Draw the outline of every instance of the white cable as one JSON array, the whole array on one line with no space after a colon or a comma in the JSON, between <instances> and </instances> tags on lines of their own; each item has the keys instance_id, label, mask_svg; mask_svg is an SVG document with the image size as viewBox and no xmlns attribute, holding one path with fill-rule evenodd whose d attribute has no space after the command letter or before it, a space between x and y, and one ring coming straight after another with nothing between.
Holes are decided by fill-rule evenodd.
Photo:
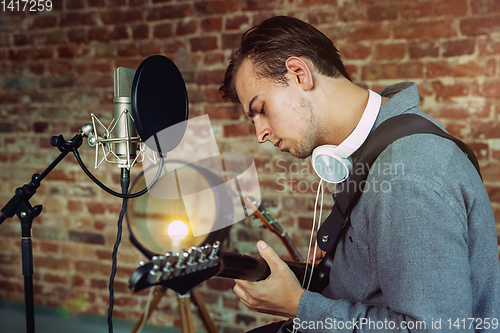
<instances>
[{"instance_id":1,"label":"white cable","mask_svg":"<svg viewBox=\"0 0 500 333\"><path fill-rule=\"evenodd\" d=\"M317 196L316 200L315 209L316 211L317 203L320 189L321 187L321 202L319 208L319 214L316 235L319 230L321 225L322 212L323 204L324 191L323 187L323 183L320 181L318 188ZM308 284L306 289L309 289L312 279L315 266L316 257L318 245L317 242L317 237L315 237L314 250L313 260L311 264L311 271Z\"/></svg>"},{"instance_id":2,"label":"white cable","mask_svg":"<svg viewBox=\"0 0 500 333\"><path fill-rule=\"evenodd\" d=\"M138 330L137 333L141 333L147 322L148 318L150 304L153 297L154 292L154 288L151 288L150 291L149 295L147 300L145 309L141 324L141 325Z\"/></svg>"},{"instance_id":3,"label":"white cable","mask_svg":"<svg viewBox=\"0 0 500 333\"><path fill-rule=\"evenodd\" d=\"M323 181L324 180L320 179L317 192L315 203L313 218L313 224L311 230L311 234L309 243L305 269L304 275L302 283L302 287L303 289L306 279L307 271L309 264L308 260L311 250L312 245L312 241L314 234L316 222L316 214L319 194L321 188L321 199L320 212L319 214L317 230L319 230L321 223L321 218L322 212L324 191L323 186ZM307 287L304 289L308 290L311 282L314 269L315 259L316 261L317 245L317 237L314 242L314 254L313 259L311 265L311 271L310 276ZM292 331L292 333L297 333L297 328L294 324Z\"/></svg>"},{"instance_id":4,"label":"white cable","mask_svg":"<svg viewBox=\"0 0 500 333\"><path fill-rule=\"evenodd\" d=\"M319 230L321 223L321 216L323 201L323 182L321 178L319 182L315 203L313 218L313 222L308 249L307 257L305 258L309 259L311 251L313 240L316 223L316 216L319 194L321 189L322 196L321 201L321 205L317 229ZM313 260L311 264L311 277L313 272L317 249L317 238L314 242L314 253ZM307 272L309 265L308 259L305 268L304 277L302 283L302 288L304 288ZM309 284L310 286L311 279L310 280L306 289L309 289Z\"/></svg>"}]
</instances>

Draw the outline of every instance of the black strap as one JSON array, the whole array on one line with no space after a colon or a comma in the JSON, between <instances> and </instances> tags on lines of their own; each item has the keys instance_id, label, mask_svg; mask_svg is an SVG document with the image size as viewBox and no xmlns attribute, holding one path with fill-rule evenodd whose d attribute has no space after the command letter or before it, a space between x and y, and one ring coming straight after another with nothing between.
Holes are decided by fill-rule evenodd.
<instances>
[{"instance_id":1,"label":"black strap","mask_svg":"<svg viewBox=\"0 0 500 333\"><path fill-rule=\"evenodd\" d=\"M435 134L454 141L466 155L473 164L481 178L479 165L475 155L471 148L461 141L447 133L430 121L423 117L415 114L403 114L388 119L381 124L371 133L357 152L358 156L352 170L350 175L342 185L342 189L334 193L334 205L331 213L325 221L318 232L317 237L319 246L322 250L327 252L331 251L336 243L342 228L346 226L349 222L350 209L356 205L362 193L362 182L366 180L371 166L382 151L386 149L388 145L400 138L415 134L424 133Z\"/></svg>"}]
</instances>

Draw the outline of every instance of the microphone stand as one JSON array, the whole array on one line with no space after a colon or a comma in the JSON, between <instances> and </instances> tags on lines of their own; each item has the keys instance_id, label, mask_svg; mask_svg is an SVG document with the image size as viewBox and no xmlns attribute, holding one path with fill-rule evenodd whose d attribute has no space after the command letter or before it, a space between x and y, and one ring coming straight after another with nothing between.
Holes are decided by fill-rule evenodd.
<instances>
[{"instance_id":1,"label":"microphone stand","mask_svg":"<svg viewBox=\"0 0 500 333\"><path fill-rule=\"evenodd\" d=\"M32 236L32 220L42 212L42 205L38 205L32 207L29 201L39 187L41 182L69 152L74 151L81 146L84 137L80 134L76 134L70 141L65 141L62 135L52 137L50 142L52 146L58 147L61 154L40 174L35 173L32 177L31 182L15 190L15 194L5 206L1 210L0 221L0 225L8 218L17 215L21 223L22 231L22 268L24 279L26 326L28 333L35 333L35 328L33 282L33 256L31 236Z\"/></svg>"}]
</instances>

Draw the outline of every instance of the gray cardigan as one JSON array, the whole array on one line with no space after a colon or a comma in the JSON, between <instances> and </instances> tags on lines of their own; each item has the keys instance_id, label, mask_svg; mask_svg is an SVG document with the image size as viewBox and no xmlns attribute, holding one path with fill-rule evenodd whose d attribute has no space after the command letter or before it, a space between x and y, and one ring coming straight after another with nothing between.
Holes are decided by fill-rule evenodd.
<instances>
[{"instance_id":1,"label":"gray cardigan","mask_svg":"<svg viewBox=\"0 0 500 333\"><path fill-rule=\"evenodd\" d=\"M294 325L300 332L341 332L359 331L363 332L434 331L462 332L467 331L500 331L500 268L494 217L490 201L480 177L464 153L450 140L431 134L418 134L397 140L384 150L373 165L361 198L351 214L351 226L339 241L330 277L330 284L321 294L306 291L301 299ZM416 113L436 122L417 108L419 101L418 91L415 83L400 83L383 89L380 94L392 98L382 106L375 127L388 118L404 113Z\"/></svg>"}]
</instances>

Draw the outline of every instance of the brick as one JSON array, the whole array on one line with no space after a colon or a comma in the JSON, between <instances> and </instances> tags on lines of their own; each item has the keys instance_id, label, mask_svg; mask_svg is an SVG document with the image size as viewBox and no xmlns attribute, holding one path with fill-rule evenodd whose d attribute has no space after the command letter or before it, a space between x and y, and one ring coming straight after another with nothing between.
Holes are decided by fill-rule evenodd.
<instances>
[{"instance_id":1,"label":"brick","mask_svg":"<svg viewBox=\"0 0 500 333\"><path fill-rule=\"evenodd\" d=\"M198 71L196 81L197 84L215 84L220 85L222 79L224 74L224 70L213 70L211 71Z\"/></svg>"},{"instance_id":2,"label":"brick","mask_svg":"<svg viewBox=\"0 0 500 333\"><path fill-rule=\"evenodd\" d=\"M88 41L100 41L102 42L107 40L108 36L108 29L105 27L96 27L94 28L89 28L87 32L86 37Z\"/></svg>"},{"instance_id":3,"label":"brick","mask_svg":"<svg viewBox=\"0 0 500 333\"><path fill-rule=\"evenodd\" d=\"M228 30L241 30L241 29L249 24L249 20L247 16L241 15L234 15L236 16L231 16L226 18L225 29Z\"/></svg>"},{"instance_id":4,"label":"brick","mask_svg":"<svg viewBox=\"0 0 500 333\"><path fill-rule=\"evenodd\" d=\"M365 40L375 40L388 39L390 36L390 32L388 28L382 24L370 25L372 24L366 24L361 27L355 28L347 34L346 39L347 42L357 42Z\"/></svg>"},{"instance_id":5,"label":"brick","mask_svg":"<svg viewBox=\"0 0 500 333\"><path fill-rule=\"evenodd\" d=\"M176 35L180 36L184 35L193 34L197 31L197 26L198 24L196 20L190 20L192 21L184 22L179 22L177 25L176 31Z\"/></svg>"},{"instance_id":6,"label":"brick","mask_svg":"<svg viewBox=\"0 0 500 333\"><path fill-rule=\"evenodd\" d=\"M63 27L67 27L84 26L88 25L90 26L95 25L96 21L95 23L94 15L90 13L80 13L75 12L71 13L65 13L61 14L60 19L60 26Z\"/></svg>"},{"instance_id":7,"label":"brick","mask_svg":"<svg viewBox=\"0 0 500 333\"><path fill-rule=\"evenodd\" d=\"M367 20L367 11L365 5L360 8L357 6L344 6L339 8L338 13L339 21L350 22L361 20Z\"/></svg>"},{"instance_id":8,"label":"brick","mask_svg":"<svg viewBox=\"0 0 500 333\"><path fill-rule=\"evenodd\" d=\"M410 43L408 47L409 55L410 59L417 59L425 57L439 57L439 47L437 42L433 41L420 41L418 42Z\"/></svg>"},{"instance_id":9,"label":"brick","mask_svg":"<svg viewBox=\"0 0 500 333\"><path fill-rule=\"evenodd\" d=\"M28 45L29 41L28 40L28 36L25 34L15 34L13 37L14 45L17 46L23 46Z\"/></svg>"},{"instance_id":10,"label":"brick","mask_svg":"<svg viewBox=\"0 0 500 333\"><path fill-rule=\"evenodd\" d=\"M244 115L241 105L237 104L225 104L219 106L213 105L209 105L205 107L205 113L209 115L210 119L228 119L237 120L245 116Z\"/></svg>"},{"instance_id":11,"label":"brick","mask_svg":"<svg viewBox=\"0 0 500 333\"><path fill-rule=\"evenodd\" d=\"M40 88L44 89L57 88L66 88L73 87L76 80L72 77L45 77L40 80Z\"/></svg>"},{"instance_id":12,"label":"brick","mask_svg":"<svg viewBox=\"0 0 500 333\"><path fill-rule=\"evenodd\" d=\"M90 214L94 215L95 214L104 214L106 211L106 204L97 202L89 202L91 203L87 203L87 208Z\"/></svg>"},{"instance_id":13,"label":"brick","mask_svg":"<svg viewBox=\"0 0 500 333\"><path fill-rule=\"evenodd\" d=\"M500 54L500 41L498 41L493 38L479 39L480 38L476 39L476 40L478 44L479 54L480 56L491 55L496 55Z\"/></svg>"},{"instance_id":14,"label":"brick","mask_svg":"<svg viewBox=\"0 0 500 333\"><path fill-rule=\"evenodd\" d=\"M161 24L154 26L153 31L153 36L157 38L166 38L173 37L174 35L173 28L172 24L168 23L164 24Z\"/></svg>"},{"instance_id":15,"label":"brick","mask_svg":"<svg viewBox=\"0 0 500 333\"><path fill-rule=\"evenodd\" d=\"M469 36L490 35L493 33L500 31L500 15L486 16L461 19L460 23L460 32L464 35Z\"/></svg>"},{"instance_id":16,"label":"brick","mask_svg":"<svg viewBox=\"0 0 500 333\"><path fill-rule=\"evenodd\" d=\"M108 282L107 280L99 279L94 279L94 278L90 280L90 285L92 288L99 289L106 289L108 286Z\"/></svg>"},{"instance_id":17,"label":"brick","mask_svg":"<svg viewBox=\"0 0 500 333\"><path fill-rule=\"evenodd\" d=\"M430 1L421 1L417 2L405 2L400 4L400 11L401 19L406 20L410 20L414 19L430 17L432 12L433 3Z\"/></svg>"},{"instance_id":18,"label":"brick","mask_svg":"<svg viewBox=\"0 0 500 333\"><path fill-rule=\"evenodd\" d=\"M213 65L217 64L222 63L224 62L225 58L224 54L220 53L206 53L204 57L204 63L207 65Z\"/></svg>"},{"instance_id":19,"label":"brick","mask_svg":"<svg viewBox=\"0 0 500 333\"><path fill-rule=\"evenodd\" d=\"M436 38L457 36L457 32L453 25L453 20L441 19L443 20L435 20L428 22L417 22L413 21L400 23L396 24L394 28L394 38L399 39L418 39L424 36L427 38Z\"/></svg>"},{"instance_id":20,"label":"brick","mask_svg":"<svg viewBox=\"0 0 500 333\"><path fill-rule=\"evenodd\" d=\"M43 257L35 256L34 259L34 266L38 268L44 268L49 269L55 271L68 271L72 266L72 264L66 259L60 259L52 257Z\"/></svg>"},{"instance_id":21,"label":"brick","mask_svg":"<svg viewBox=\"0 0 500 333\"><path fill-rule=\"evenodd\" d=\"M424 67L422 63L406 63L404 64L389 64L369 65L364 67L363 72L363 76L364 80L391 79L398 79L403 78L407 79L412 78L419 78L423 77L423 69Z\"/></svg>"},{"instance_id":22,"label":"brick","mask_svg":"<svg viewBox=\"0 0 500 333\"><path fill-rule=\"evenodd\" d=\"M132 31L132 37L135 39L145 39L149 38L149 26L146 24L140 24L131 27Z\"/></svg>"},{"instance_id":23,"label":"brick","mask_svg":"<svg viewBox=\"0 0 500 333\"><path fill-rule=\"evenodd\" d=\"M460 83L448 85L443 84L440 80L432 83L435 93L436 91L436 97L439 99L453 97L461 96L465 96L469 94L470 84L464 83Z\"/></svg>"},{"instance_id":24,"label":"brick","mask_svg":"<svg viewBox=\"0 0 500 333\"><path fill-rule=\"evenodd\" d=\"M168 19L172 19L188 17L192 14L192 9L190 5L167 5L169 6L156 7L150 10L146 15L146 21L152 21Z\"/></svg>"},{"instance_id":25,"label":"brick","mask_svg":"<svg viewBox=\"0 0 500 333\"><path fill-rule=\"evenodd\" d=\"M492 68L488 64L486 65L480 64L475 61L473 62L464 63L448 62L433 62L426 64L427 72L427 76L431 78L452 76L453 77L460 77L469 76L473 77L479 75L487 73L487 68Z\"/></svg>"},{"instance_id":26,"label":"brick","mask_svg":"<svg viewBox=\"0 0 500 333\"><path fill-rule=\"evenodd\" d=\"M215 37L208 36L204 37L198 37L192 38L189 40L191 49L192 52L207 51L217 49L217 38Z\"/></svg>"},{"instance_id":27,"label":"brick","mask_svg":"<svg viewBox=\"0 0 500 333\"><path fill-rule=\"evenodd\" d=\"M478 94L479 96L488 97L498 98L500 95L500 81L498 80L488 80L481 84L478 89Z\"/></svg>"},{"instance_id":28,"label":"brick","mask_svg":"<svg viewBox=\"0 0 500 333\"><path fill-rule=\"evenodd\" d=\"M500 123L498 122L484 121L485 122L481 122L478 126L476 126L472 129L472 133L471 133L474 138L483 139L488 139L499 138L500 128Z\"/></svg>"},{"instance_id":29,"label":"brick","mask_svg":"<svg viewBox=\"0 0 500 333\"><path fill-rule=\"evenodd\" d=\"M128 10L113 10L100 12L100 17L104 24L109 25L127 25L131 23L142 22L143 20L142 15L142 11L134 9L130 9Z\"/></svg>"},{"instance_id":30,"label":"brick","mask_svg":"<svg viewBox=\"0 0 500 333\"><path fill-rule=\"evenodd\" d=\"M161 50L160 45L159 45L155 42L150 41L146 41L144 42L139 44L139 51L138 51L140 55L149 56L155 54L160 54Z\"/></svg>"},{"instance_id":31,"label":"brick","mask_svg":"<svg viewBox=\"0 0 500 333\"><path fill-rule=\"evenodd\" d=\"M223 127L224 137L234 137L247 136L254 135L254 130L252 125L250 124L236 123L238 124L232 124L226 125Z\"/></svg>"},{"instance_id":32,"label":"brick","mask_svg":"<svg viewBox=\"0 0 500 333\"><path fill-rule=\"evenodd\" d=\"M41 74L45 73L45 65L42 63L32 63L28 65L28 67L31 73L35 75L43 75Z\"/></svg>"},{"instance_id":33,"label":"brick","mask_svg":"<svg viewBox=\"0 0 500 333\"><path fill-rule=\"evenodd\" d=\"M36 80L32 78L18 78L16 79L4 79L2 80L2 84L5 89L34 89L36 86Z\"/></svg>"},{"instance_id":34,"label":"brick","mask_svg":"<svg viewBox=\"0 0 500 333\"><path fill-rule=\"evenodd\" d=\"M200 15L220 14L237 12L240 8L240 4L238 1L224 0L207 0L200 2L195 2L195 12Z\"/></svg>"},{"instance_id":35,"label":"brick","mask_svg":"<svg viewBox=\"0 0 500 333\"><path fill-rule=\"evenodd\" d=\"M69 230L69 240L71 241L83 243L96 244L104 245L105 243L104 237L100 234L91 232L78 231L74 230Z\"/></svg>"},{"instance_id":36,"label":"brick","mask_svg":"<svg viewBox=\"0 0 500 333\"><path fill-rule=\"evenodd\" d=\"M122 25L123 26L115 26L113 30L109 33L109 36L108 36L110 40L117 40L128 39L129 37L127 27Z\"/></svg>"},{"instance_id":37,"label":"brick","mask_svg":"<svg viewBox=\"0 0 500 333\"><path fill-rule=\"evenodd\" d=\"M239 38L240 40L241 33L235 33L227 34L227 33L222 35L222 49L226 49L233 50L238 44Z\"/></svg>"},{"instance_id":38,"label":"brick","mask_svg":"<svg viewBox=\"0 0 500 333\"><path fill-rule=\"evenodd\" d=\"M108 6L112 8L117 7L121 7L126 5L126 0L108 0L109 4Z\"/></svg>"},{"instance_id":39,"label":"brick","mask_svg":"<svg viewBox=\"0 0 500 333\"><path fill-rule=\"evenodd\" d=\"M15 124L11 123L0 122L0 133L9 133L14 132L14 125Z\"/></svg>"},{"instance_id":40,"label":"brick","mask_svg":"<svg viewBox=\"0 0 500 333\"><path fill-rule=\"evenodd\" d=\"M345 59L354 60L366 59L367 58L372 54L372 50L371 46L364 45L360 43L349 43L341 46L343 47L339 47L340 49L341 56Z\"/></svg>"},{"instance_id":41,"label":"brick","mask_svg":"<svg viewBox=\"0 0 500 333\"><path fill-rule=\"evenodd\" d=\"M53 28L57 27L58 19L56 15L44 15L42 16L35 16L32 23L29 28L31 30L37 30L42 29Z\"/></svg>"},{"instance_id":42,"label":"brick","mask_svg":"<svg viewBox=\"0 0 500 333\"><path fill-rule=\"evenodd\" d=\"M133 56L137 55L137 47L136 43L129 43L127 44L118 45L117 48L117 55L122 57Z\"/></svg>"},{"instance_id":43,"label":"brick","mask_svg":"<svg viewBox=\"0 0 500 333\"><path fill-rule=\"evenodd\" d=\"M186 48L185 41L176 39L178 40L169 40L164 43L164 52L167 54L174 54L178 53L182 50Z\"/></svg>"},{"instance_id":44,"label":"brick","mask_svg":"<svg viewBox=\"0 0 500 333\"><path fill-rule=\"evenodd\" d=\"M66 284L68 281L68 277L63 275L57 275L49 273L45 273L43 276L43 281L48 283L61 284Z\"/></svg>"},{"instance_id":45,"label":"brick","mask_svg":"<svg viewBox=\"0 0 500 333\"><path fill-rule=\"evenodd\" d=\"M471 8L473 13L476 14L481 14L481 15L493 13L498 12L500 12L500 3L499 1L491 0L477 0L472 2L471 3Z\"/></svg>"},{"instance_id":46,"label":"brick","mask_svg":"<svg viewBox=\"0 0 500 333\"><path fill-rule=\"evenodd\" d=\"M473 54L475 49L476 44L474 39L464 39L460 40L448 41L443 43L443 57L449 57Z\"/></svg>"},{"instance_id":47,"label":"brick","mask_svg":"<svg viewBox=\"0 0 500 333\"><path fill-rule=\"evenodd\" d=\"M70 29L68 30L66 35L69 43L81 43L85 41L86 34L84 29L78 28L74 29Z\"/></svg>"},{"instance_id":48,"label":"brick","mask_svg":"<svg viewBox=\"0 0 500 333\"><path fill-rule=\"evenodd\" d=\"M66 3L66 8L71 10L72 9L83 9L85 6L83 1L81 0L67 0Z\"/></svg>"},{"instance_id":49,"label":"brick","mask_svg":"<svg viewBox=\"0 0 500 333\"><path fill-rule=\"evenodd\" d=\"M381 5L372 5L368 7L367 11L368 19L371 21L395 20L398 18L398 12L399 10L397 4L383 4Z\"/></svg>"},{"instance_id":50,"label":"brick","mask_svg":"<svg viewBox=\"0 0 500 333\"><path fill-rule=\"evenodd\" d=\"M75 58L76 53L74 48L69 46L64 46L66 47L59 47L57 50L57 57L60 58Z\"/></svg>"},{"instance_id":51,"label":"brick","mask_svg":"<svg viewBox=\"0 0 500 333\"><path fill-rule=\"evenodd\" d=\"M87 0L87 6L90 8L100 8L105 7L105 0Z\"/></svg>"},{"instance_id":52,"label":"brick","mask_svg":"<svg viewBox=\"0 0 500 333\"><path fill-rule=\"evenodd\" d=\"M440 0L432 2L432 17L456 17L466 15L468 11L468 0Z\"/></svg>"},{"instance_id":53,"label":"brick","mask_svg":"<svg viewBox=\"0 0 500 333\"><path fill-rule=\"evenodd\" d=\"M377 44L375 53L376 55L376 60L396 60L405 58L406 54L406 43L398 43L396 44Z\"/></svg>"},{"instance_id":54,"label":"brick","mask_svg":"<svg viewBox=\"0 0 500 333\"><path fill-rule=\"evenodd\" d=\"M76 272L84 273L86 275L91 275L95 274L102 275L106 276L107 274L108 276L111 271L111 269L108 264L106 264L96 263L95 261L91 261L75 260L74 263Z\"/></svg>"},{"instance_id":55,"label":"brick","mask_svg":"<svg viewBox=\"0 0 500 333\"><path fill-rule=\"evenodd\" d=\"M140 7L144 7L143 8L149 4L149 1L147 0L129 0L129 5L132 7L136 6Z\"/></svg>"},{"instance_id":56,"label":"brick","mask_svg":"<svg viewBox=\"0 0 500 333\"><path fill-rule=\"evenodd\" d=\"M203 19L200 23L201 30L204 32L220 32L222 29L222 17L210 17L212 18Z\"/></svg>"}]
</instances>

